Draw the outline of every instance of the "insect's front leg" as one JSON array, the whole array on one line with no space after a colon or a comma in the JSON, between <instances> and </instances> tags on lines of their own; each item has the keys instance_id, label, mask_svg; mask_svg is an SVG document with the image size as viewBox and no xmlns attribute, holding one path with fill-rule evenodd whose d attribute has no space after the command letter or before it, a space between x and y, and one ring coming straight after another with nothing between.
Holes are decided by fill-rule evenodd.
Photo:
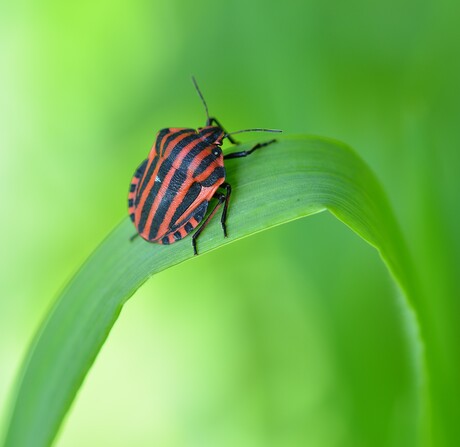
<instances>
[{"instance_id":1,"label":"insect's front leg","mask_svg":"<svg viewBox=\"0 0 460 447\"><path fill-rule=\"evenodd\" d=\"M227 133L227 132L216 118L212 117L208 119L207 124L209 126L213 124L216 124L226 135ZM232 136L228 135L227 136L228 140L233 144L235 145L239 145L240 143L235 140Z\"/></svg>"},{"instance_id":2,"label":"insect's front leg","mask_svg":"<svg viewBox=\"0 0 460 447\"><path fill-rule=\"evenodd\" d=\"M269 141L268 142L258 143L253 147L249 150L245 151L236 152L224 155L224 159L228 159L245 157L249 155L256 150L269 145L277 141L278 140L274 139Z\"/></svg>"}]
</instances>

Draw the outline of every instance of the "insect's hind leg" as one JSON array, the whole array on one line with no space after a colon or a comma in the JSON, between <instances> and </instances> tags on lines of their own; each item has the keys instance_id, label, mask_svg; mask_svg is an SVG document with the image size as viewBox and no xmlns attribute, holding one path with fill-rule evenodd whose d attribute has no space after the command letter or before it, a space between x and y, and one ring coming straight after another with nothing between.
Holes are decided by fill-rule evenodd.
<instances>
[{"instance_id":1,"label":"insect's hind leg","mask_svg":"<svg viewBox=\"0 0 460 447\"><path fill-rule=\"evenodd\" d=\"M258 143L253 147L249 150L245 151L236 152L224 155L224 160L228 159L245 157L249 155L256 150L269 145L277 141L276 139L272 139L272 140L266 142L260 143Z\"/></svg>"},{"instance_id":2,"label":"insect's hind leg","mask_svg":"<svg viewBox=\"0 0 460 447\"><path fill-rule=\"evenodd\" d=\"M230 198L232 190L231 185L227 183L223 183L220 187L220 188L224 188L226 189L225 196L225 202L223 210L221 217L221 223L224 234L224 237L227 237L226 222L229 203Z\"/></svg>"},{"instance_id":3,"label":"insect's hind leg","mask_svg":"<svg viewBox=\"0 0 460 447\"><path fill-rule=\"evenodd\" d=\"M198 255L197 249L197 245L196 247L198 237L199 237L202 232L209 223L216 213L220 207L225 201L226 200L226 196L227 195L218 193L218 194L214 196L218 199L218 201L207 218L203 221L199 227L192 236L192 246L194 251L194 255Z\"/></svg>"}]
</instances>

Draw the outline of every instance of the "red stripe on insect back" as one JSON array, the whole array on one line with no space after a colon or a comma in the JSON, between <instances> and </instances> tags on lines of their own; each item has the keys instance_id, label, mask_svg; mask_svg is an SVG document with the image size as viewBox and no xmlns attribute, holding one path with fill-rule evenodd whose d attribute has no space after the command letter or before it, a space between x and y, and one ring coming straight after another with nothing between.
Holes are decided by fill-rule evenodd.
<instances>
[{"instance_id":1,"label":"red stripe on insect back","mask_svg":"<svg viewBox=\"0 0 460 447\"><path fill-rule=\"evenodd\" d=\"M169 133L173 133L180 132L180 131L188 129L189 128L168 128Z\"/></svg>"},{"instance_id":2,"label":"red stripe on insect back","mask_svg":"<svg viewBox=\"0 0 460 447\"><path fill-rule=\"evenodd\" d=\"M155 159L155 157L150 154L148 160L146 168L138 186L138 190L142 190L144 183L149 181L148 180L146 174L149 170L151 166Z\"/></svg>"},{"instance_id":3,"label":"red stripe on insect back","mask_svg":"<svg viewBox=\"0 0 460 447\"><path fill-rule=\"evenodd\" d=\"M194 228L199 224L199 223L193 216L189 221Z\"/></svg>"},{"instance_id":4,"label":"red stripe on insect back","mask_svg":"<svg viewBox=\"0 0 460 447\"><path fill-rule=\"evenodd\" d=\"M132 188L129 193L128 198L134 200L135 198L139 183L139 178L135 177L133 177L130 187Z\"/></svg>"},{"instance_id":5,"label":"red stripe on insect back","mask_svg":"<svg viewBox=\"0 0 460 447\"><path fill-rule=\"evenodd\" d=\"M162 245L169 245L175 242L175 239L173 234L172 233L162 238L159 238L156 242Z\"/></svg>"},{"instance_id":6,"label":"red stripe on insect back","mask_svg":"<svg viewBox=\"0 0 460 447\"><path fill-rule=\"evenodd\" d=\"M215 162L209 165L203 172L196 177L196 180L200 182L204 182L214 171L217 167L222 166L223 166L223 164ZM215 189L223 183L225 179L221 178L218 182L217 180Z\"/></svg>"},{"instance_id":7,"label":"red stripe on insect back","mask_svg":"<svg viewBox=\"0 0 460 447\"><path fill-rule=\"evenodd\" d=\"M179 144L185 139L188 138L194 140L186 144L181 150L181 152L189 149L190 144L193 144L196 140L195 135L196 137L196 132L192 129L180 129L180 133L185 130L189 130L189 132L177 134L179 135L167 145L162 151L162 159L168 159L168 158L172 159L173 165L174 166L176 165L175 161L178 158L171 153L176 152L177 146Z\"/></svg>"},{"instance_id":8,"label":"red stripe on insect back","mask_svg":"<svg viewBox=\"0 0 460 447\"><path fill-rule=\"evenodd\" d=\"M210 155L210 150L208 147L207 149L202 151L191 161L187 167L187 175L193 176L194 173L203 160ZM203 142L202 138L200 141Z\"/></svg>"},{"instance_id":9,"label":"red stripe on insect back","mask_svg":"<svg viewBox=\"0 0 460 447\"><path fill-rule=\"evenodd\" d=\"M162 164L163 159L160 159L152 175L148 179L146 175L143 179L143 183L146 182L146 185L136 209L135 218L135 222L138 223L140 219L142 210L144 206L148 196L154 184L159 170ZM166 152L175 146L184 139L190 135L187 133L185 134L181 134L172 140L168 145ZM150 166L153 161L153 159L148 161ZM149 166L146 170L148 173ZM141 184L141 189L143 186Z\"/></svg>"},{"instance_id":10,"label":"red stripe on insect back","mask_svg":"<svg viewBox=\"0 0 460 447\"><path fill-rule=\"evenodd\" d=\"M145 238L149 238L150 231L154 217L163 198L167 192L170 187L170 183L172 178L175 173L175 169L170 169L167 174L162 181L159 191L154 200L147 219L146 224L141 234ZM179 167L181 163L191 150L196 146L201 143L201 140L197 139L191 142L184 147L179 153L175 159L175 161ZM151 189L150 183L146 189ZM157 232L157 237L161 236L159 232ZM152 182L152 187L155 180L155 177ZM178 144L175 142L174 146Z\"/></svg>"},{"instance_id":11,"label":"red stripe on insect back","mask_svg":"<svg viewBox=\"0 0 460 447\"><path fill-rule=\"evenodd\" d=\"M160 143L157 148L157 155L162 156L163 156L168 135L169 135L184 129L176 128L170 128L168 129L167 129L165 134L162 137L162 141L161 139Z\"/></svg>"}]
</instances>

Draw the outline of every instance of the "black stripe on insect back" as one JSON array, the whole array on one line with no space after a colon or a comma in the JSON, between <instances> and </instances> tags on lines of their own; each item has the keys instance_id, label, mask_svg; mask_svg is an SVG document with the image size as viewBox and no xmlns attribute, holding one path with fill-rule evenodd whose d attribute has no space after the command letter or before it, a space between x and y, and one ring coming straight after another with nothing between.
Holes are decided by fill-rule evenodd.
<instances>
[{"instance_id":1,"label":"black stripe on insect back","mask_svg":"<svg viewBox=\"0 0 460 447\"><path fill-rule=\"evenodd\" d=\"M205 200L198 206L193 215L194 219L198 222L200 222L203 218L206 212L209 202L206 200Z\"/></svg>"},{"instance_id":2,"label":"black stripe on insect back","mask_svg":"<svg viewBox=\"0 0 460 447\"><path fill-rule=\"evenodd\" d=\"M130 185L130 193L136 191L136 189L139 189L139 182L143 175L145 171L146 167L148 163L148 159L145 159L139 166L136 171L133 177L139 180L137 183L133 183L133 181ZM138 201L136 198L136 205ZM137 197L137 192L136 195Z\"/></svg>"},{"instance_id":3,"label":"black stripe on insect back","mask_svg":"<svg viewBox=\"0 0 460 447\"><path fill-rule=\"evenodd\" d=\"M211 174L203 181L201 181L202 186L209 187L213 185L220 179L225 178L225 170L224 168L219 166L220 167L215 168Z\"/></svg>"},{"instance_id":4,"label":"black stripe on insect back","mask_svg":"<svg viewBox=\"0 0 460 447\"><path fill-rule=\"evenodd\" d=\"M185 196L182 201L177 208L168 226L173 229L178 224L178 220L185 214L187 210L198 196L201 190L201 186L197 183L193 183L187 192Z\"/></svg>"},{"instance_id":5,"label":"black stripe on insect back","mask_svg":"<svg viewBox=\"0 0 460 447\"><path fill-rule=\"evenodd\" d=\"M199 165L193 173L193 177L196 177L203 173L216 159L216 154L215 156L212 152L211 154L207 155L200 163Z\"/></svg>"},{"instance_id":6,"label":"black stripe on insect back","mask_svg":"<svg viewBox=\"0 0 460 447\"><path fill-rule=\"evenodd\" d=\"M157 136L155 144L155 148L156 154L160 155L160 152L161 144L163 140L168 133L170 133L170 129L166 128L161 130L160 131Z\"/></svg>"},{"instance_id":7,"label":"black stripe on insect back","mask_svg":"<svg viewBox=\"0 0 460 447\"><path fill-rule=\"evenodd\" d=\"M170 134L165 141L164 145L163 146L163 150L161 155L163 156L168 149L174 139L175 139L179 136L188 133L194 133L193 137L197 138L196 137L194 129L186 128L175 132L171 132ZM176 148L180 147L182 150L183 146L184 148L183 143L185 140L189 140L190 136L179 142L175 147ZM179 150L177 153L181 152Z\"/></svg>"},{"instance_id":8,"label":"black stripe on insect back","mask_svg":"<svg viewBox=\"0 0 460 447\"><path fill-rule=\"evenodd\" d=\"M136 202L135 200L136 207L139 203L141 198L144 191L146 187L149 182L149 180L152 176L154 171L156 168L158 161L160 158L158 155L154 157L146 174L143 176L142 183L139 188L136 195Z\"/></svg>"},{"instance_id":9,"label":"black stripe on insect back","mask_svg":"<svg viewBox=\"0 0 460 447\"><path fill-rule=\"evenodd\" d=\"M140 233L144 230L148 217L151 211L154 200L158 193L165 177L172 168L173 163L181 152L186 149L187 146L196 141L197 143L187 154L181 164L179 169L186 170L187 166L190 162L188 157L192 156L192 160L198 154L207 147L207 144L199 139L196 134L193 134L184 138L175 146L167 157L163 159L158 172L158 176L161 181L155 182L141 210L141 217L138 228ZM161 201L157 211L154 213L157 218L158 212L163 204L163 208L169 208L171 200L174 198L175 194L166 194ZM153 228L155 236L159 225L161 225L161 219L160 223L152 224L150 235ZM172 184L173 178L177 185L178 179L173 177L170 184ZM160 213L163 220L166 210L164 213ZM179 186L184 182L185 177L180 183ZM156 223L158 219L153 218ZM165 144L168 144L169 137ZM178 136L179 132L174 135ZM165 185L168 186L167 190L169 190L169 185ZM187 132L191 131L187 128Z\"/></svg>"},{"instance_id":10,"label":"black stripe on insect back","mask_svg":"<svg viewBox=\"0 0 460 447\"><path fill-rule=\"evenodd\" d=\"M140 179L142 176L145 170L148 160L149 159L145 159L138 167L135 172L134 177ZM134 186L136 185L132 185L130 186ZM135 190L131 191L132 192Z\"/></svg>"},{"instance_id":11,"label":"black stripe on insect back","mask_svg":"<svg viewBox=\"0 0 460 447\"><path fill-rule=\"evenodd\" d=\"M175 170L167 189L167 193L162 198L157 210L154 215L149 234L149 239L155 239L159 228L163 221L167 212L172 205L177 193L187 178L187 169L190 164L202 151L207 149L208 145L207 143L197 139L198 142L185 156L179 168Z\"/></svg>"}]
</instances>

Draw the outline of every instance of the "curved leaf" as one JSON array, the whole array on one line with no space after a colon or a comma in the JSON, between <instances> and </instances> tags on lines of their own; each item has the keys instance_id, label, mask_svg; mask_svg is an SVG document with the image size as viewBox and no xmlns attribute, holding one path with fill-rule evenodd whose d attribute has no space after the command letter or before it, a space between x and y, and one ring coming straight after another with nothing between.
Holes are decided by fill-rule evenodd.
<instances>
[{"instance_id":1,"label":"curved leaf","mask_svg":"<svg viewBox=\"0 0 460 447\"><path fill-rule=\"evenodd\" d=\"M139 238L132 243L128 240L135 230L127 217L96 250L62 292L34 340L23 367L5 446L45 446L50 444L86 375L117 318L124 304L151 275L193 257L190 237L169 247L147 243ZM198 249L201 254L252 234L289 221L323 211L328 210L378 250L405 295L412 300L417 299L411 269L399 230L380 186L372 173L362 160L347 147L340 143L315 137L281 138L277 143L257 152L243 161L228 160L226 164L228 180L234 187L228 221L228 238L224 240L218 219L214 219L199 240ZM424 384L424 372L416 319L409 321L411 341L414 357L414 376L419 386Z\"/></svg>"}]
</instances>

